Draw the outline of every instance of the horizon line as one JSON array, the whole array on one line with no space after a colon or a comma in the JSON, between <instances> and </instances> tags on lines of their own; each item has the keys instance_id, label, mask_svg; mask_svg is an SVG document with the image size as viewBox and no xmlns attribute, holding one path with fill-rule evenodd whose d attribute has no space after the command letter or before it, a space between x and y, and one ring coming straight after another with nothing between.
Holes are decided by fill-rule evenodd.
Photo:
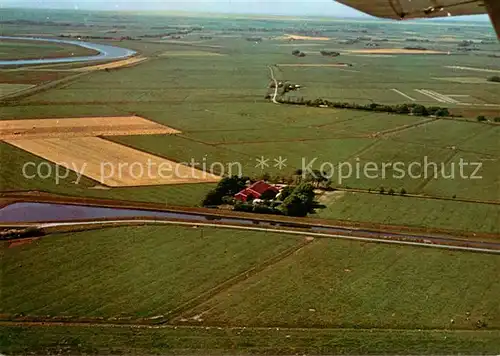
<instances>
[{"instance_id":1,"label":"horizon line","mask_svg":"<svg viewBox=\"0 0 500 356\"><path fill-rule=\"evenodd\" d=\"M399 23L404 22L408 23L416 21L435 22L488 22L487 15L468 15L464 17L474 17L477 19L471 19L459 20L464 16L459 16L452 18L447 17L439 18L426 18L406 20L401 21L381 18L376 17L360 12L356 15L350 15L348 16L335 14L329 15L314 14L304 15L294 15L288 14L266 13L240 12L195 11L183 10L153 9L142 10L134 9L106 9L78 8L74 9L59 7L26 7L8 6L0 5L0 10L29 10L42 11L47 10L70 11L74 12L79 11L104 12L139 13L151 13L189 15L206 15L231 16L258 17L262 18L267 17L293 19L322 19L326 20L331 19L367 20L381 22L392 22Z\"/></svg>"}]
</instances>

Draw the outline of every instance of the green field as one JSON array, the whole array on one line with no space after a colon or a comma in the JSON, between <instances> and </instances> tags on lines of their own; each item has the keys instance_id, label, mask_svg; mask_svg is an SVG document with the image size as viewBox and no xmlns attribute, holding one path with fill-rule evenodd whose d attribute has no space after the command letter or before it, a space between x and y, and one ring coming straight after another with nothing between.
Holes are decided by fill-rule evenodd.
<instances>
[{"instance_id":1,"label":"green field","mask_svg":"<svg viewBox=\"0 0 500 356\"><path fill-rule=\"evenodd\" d=\"M330 204L326 209L319 211L318 217L349 220L354 221L369 221L374 223L404 225L417 227L421 226L464 231L472 231L492 233L499 233L498 224L500 216L498 206L493 205L459 202L451 200L443 201L411 198L398 196L390 196L377 194L347 193L346 195Z\"/></svg>"},{"instance_id":2,"label":"green field","mask_svg":"<svg viewBox=\"0 0 500 356\"><path fill-rule=\"evenodd\" d=\"M495 329L500 326L500 309L495 297L500 291L500 283L493 282L500 263L498 256L486 256L421 249L325 240L319 240L290 257L281 261L269 269L231 288L182 316L187 319L199 313L208 325L237 325L294 327L298 326L323 328L390 329L476 329L477 320L487 320L488 327Z\"/></svg>"},{"instance_id":3,"label":"green field","mask_svg":"<svg viewBox=\"0 0 500 356\"><path fill-rule=\"evenodd\" d=\"M3 247L2 269L3 273L2 289L1 314L20 314L36 316L97 317L153 317L167 314L184 303L206 292L233 277L263 263L268 259L290 248L300 245L300 239L276 234L256 234L252 232L173 227L145 227L110 229L80 233L56 235L25 246L14 248Z\"/></svg>"},{"instance_id":4,"label":"green field","mask_svg":"<svg viewBox=\"0 0 500 356\"><path fill-rule=\"evenodd\" d=\"M25 84L8 84L2 83L4 84L0 84L0 97L1 97L18 92L24 90L28 89L33 86Z\"/></svg>"},{"instance_id":5,"label":"green field","mask_svg":"<svg viewBox=\"0 0 500 356\"><path fill-rule=\"evenodd\" d=\"M59 58L73 56L89 56L98 54L97 51L69 44L59 44L47 42L39 42L16 40L8 40L2 39L0 42L0 60L29 59L52 58Z\"/></svg>"},{"instance_id":6,"label":"green field","mask_svg":"<svg viewBox=\"0 0 500 356\"><path fill-rule=\"evenodd\" d=\"M50 236L26 245L8 248L8 242L3 245L1 314L42 318L62 318L95 320L113 318L129 321L139 318L168 319L164 329L131 329L127 327L69 326L22 327L0 326L0 350L5 353L35 350L52 353L60 347L71 353L166 352L186 353L191 352L230 353L235 350L244 353L288 354L300 351L315 354L323 352L378 354L445 353L490 353L498 343L499 312L496 297L500 291L500 284L495 282L499 264L498 256L325 239L316 240L292 254L266 261L289 249L297 249L303 239L279 234L224 230L153 226L118 228ZM227 283L229 279L247 271L246 275ZM254 266L263 266L254 273L250 272ZM180 307L190 300L188 308Z\"/></svg>"}]
</instances>

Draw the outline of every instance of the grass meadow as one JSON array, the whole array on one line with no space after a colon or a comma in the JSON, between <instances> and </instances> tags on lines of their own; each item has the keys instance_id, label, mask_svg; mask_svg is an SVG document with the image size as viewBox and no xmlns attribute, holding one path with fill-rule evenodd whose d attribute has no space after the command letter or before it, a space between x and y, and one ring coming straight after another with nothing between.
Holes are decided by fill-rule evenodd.
<instances>
[{"instance_id":1,"label":"grass meadow","mask_svg":"<svg viewBox=\"0 0 500 356\"><path fill-rule=\"evenodd\" d=\"M24 245L8 248L7 243L2 246L3 285L1 309L2 316L15 315L62 318L158 318L194 298L200 296L189 308L171 315L171 321L162 328L133 330L126 327L45 326L38 328L19 326L1 326L0 346L3 353L17 353L32 349L49 353L62 349L75 353L168 352L182 353L215 352L222 355L236 349L244 354L259 353L288 354L300 351L314 354L335 352L381 354L489 353L498 346L499 310L497 300L500 284L495 282L499 267L498 256L326 239L317 239L293 253L276 259L265 267L210 294L206 293L232 277L262 264L270 258L300 245L302 238L277 234L226 230L151 226L116 228L50 236Z\"/></svg>"},{"instance_id":2,"label":"grass meadow","mask_svg":"<svg viewBox=\"0 0 500 356\"><path fill-rule=\"evenodd\" d=\"M403 224L407 226L422 227L429 227L458 230L462 231L494 233L499 233L498 223L500 216L498 206L494 205L460 202L449 200L432 200L375 194L355 193L347 193L340 199L336 200L325 209L319 210L317 216L323 218L343 219L354 221L368 221L381 224Z\"/></svg>"},{"instance_id":3,"label":"grass meadow","mask_svg":"<svg viewBox=\"0 0 500 356\"><path fill-rule=\"evenodd\" d=\"M0 326L0 346L7 354L20 354L33 349L43 354L53 354L63 350L78 354L128 354L132 353L141 354L201 354L233 355L236 349L240 355L265 354L275 354L293 355L297 353L306 354L374 354L417 354L421 355L450 354L495 354L499 346L500 333L496 330L490 331L412 330L383 330L325 329L296 329L268 328L264 329L242 328L233 329L204 327L190 328L167 327L163 328L145 329L124 326L116 328L93 326L47 326L39 328L16 326Z\"/></svg>"},{"instance_id":4,"label":"grass meadow","mask_svg":"<svg viewBox=\"0 0 500 356\"><path fill-rule=\"evenodd\" d=\"M7 248L8 242L3 247L2 270L3 271L1 313L13 315L20 314L36 316L97 317L130 317L134 318L153 317L166 314L189 300L254 267L264 263L268 259L286 250L300 245L301 238L269 233L256 234L252 232L226 230L152 226L148 227L130 227L57 235L15 248Z\"/></svg>"},{"instance_id":5,"label":"grass meadow","mask_svg":"<svg viewBox=\"0 0 500 356\"><path fill-rule=\"evenodd\" d=\"M66 44L59 44L47 42L19 41L21 40L2 40L0 43L0 60L28 59L51 58L57 58L73 56L88 56L97 54L97 51L77 46Z\"/></svg>"},{"instance_id":6,"label":"grass meadow","mask_svg":"<svg viewBox=\"0 0 500 356\"><path fill-rule=\"evenodd\" d=\"M404 247L323 239L317 241L262 272L223 292L182 316L183 320L198 315L209 325L233 325L295 327L369 329L476 329L477 320L487 322L488 328L497 329L500 325L500 309L495 297L500 291L500 283L494 282L499 266L499 257L467 253L458 253L433 249L416 249Z\"/></svg>"}]
</instances>

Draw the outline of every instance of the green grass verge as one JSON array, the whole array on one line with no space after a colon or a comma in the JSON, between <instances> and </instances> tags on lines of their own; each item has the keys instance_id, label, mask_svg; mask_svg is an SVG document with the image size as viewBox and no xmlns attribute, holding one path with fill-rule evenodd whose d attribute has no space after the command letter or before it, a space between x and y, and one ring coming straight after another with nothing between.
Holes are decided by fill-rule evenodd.
<instances>
[{"instance_id":1,"label":"green grass verge","mask_svg":"<svg viewBox=\"0 0 500 356\"><path fill-rule=\"evenodd\" d=\"M0 351L7 354L22 354L35 353L39 355L68 353L73 354L108 354L112 355L133 354L141 355L146 354L255 355L286 355L309 354L315 355L336 354L341 355L354 354L433 355L437 354L458 355L497 354L500 346L500 331L454 331L350 330L265 329L261 330L250 329L186 328L139 329L131 327L122 327L118 328L79 326L72 327L58 326L22 327L10 327L0 326Z\"/></svg>"}]
</instances>

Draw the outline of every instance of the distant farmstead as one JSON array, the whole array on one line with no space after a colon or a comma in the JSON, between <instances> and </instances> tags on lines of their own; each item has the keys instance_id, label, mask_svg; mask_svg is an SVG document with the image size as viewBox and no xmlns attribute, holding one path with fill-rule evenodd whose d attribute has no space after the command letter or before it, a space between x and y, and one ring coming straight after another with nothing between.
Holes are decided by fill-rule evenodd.
<instances>
[{"instance_id":1,"label":"distant farmstead","mask_svg":"<svg viewBox=\"0 0 500 356\"><path fill-rule=\"evenodd\" d=\"M280 192L278 188L267 183L263 181L258 181L247 188L241 191L235 195L235 199L243 202L252 201L256 199L261 199L263 195L270 196L273 198Z\"/></svg>"}]
</instances>

